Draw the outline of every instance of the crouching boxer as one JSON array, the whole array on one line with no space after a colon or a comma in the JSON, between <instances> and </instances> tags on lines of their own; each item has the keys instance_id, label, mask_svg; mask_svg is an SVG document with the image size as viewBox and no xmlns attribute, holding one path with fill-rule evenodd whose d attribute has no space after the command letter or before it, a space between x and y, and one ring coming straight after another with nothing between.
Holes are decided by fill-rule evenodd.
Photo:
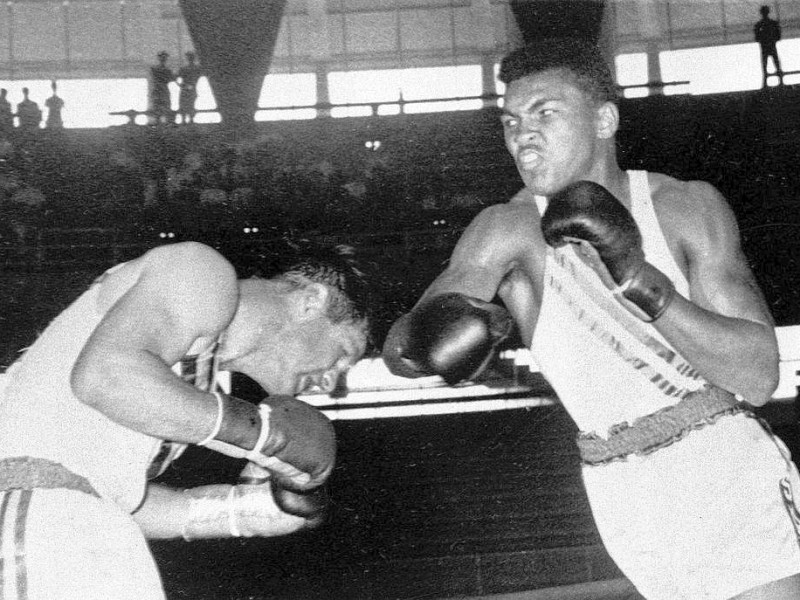
<instances>
[{"instance_id":1,"label":"crouching boxer","mask_svg":"<svg viewBox=\"0 0 800 600\"><path fill-rule=\"evenodd\" d=\"M325 483L334 468L336 447L333 426L323 414L293 396L313 388L332 390L338 377L363 355L368 340L367 287L362 274L345 252L327 251L299 257L279 274L239 273L217 250L192 242L159 247L107 271L46 328L37 340L7 372L0 413L0 597L39 600L147 600L164 598L161 580L145 539L279 536L318 526L325 518ZM241 482L175 489L151 482L190 444L198 444L247 461ZM221 392L216 376L222 370L243 373L259 384L268 396L258 405Z\"/></svg>"}]
</instances>

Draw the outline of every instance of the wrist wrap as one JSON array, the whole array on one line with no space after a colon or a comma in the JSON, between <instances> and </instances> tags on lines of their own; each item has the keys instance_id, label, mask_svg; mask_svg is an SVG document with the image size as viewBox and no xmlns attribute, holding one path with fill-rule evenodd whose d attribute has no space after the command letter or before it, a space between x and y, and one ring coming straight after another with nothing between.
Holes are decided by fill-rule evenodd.
<instances>
[{"instance_id":1,"label":"wrist wrap","mask_svg":"<svg viewBox=\"0 0 800 600\"><path fill-rule=\"evenodd\" d=\"M622 303L643 321L654 322L663 314L674 298L675 290L673 283L664 273L649 263L644 262L634 275L621 283L613 292L615 296L624 298L627 302Z\"/></svg>"}]
</instances>

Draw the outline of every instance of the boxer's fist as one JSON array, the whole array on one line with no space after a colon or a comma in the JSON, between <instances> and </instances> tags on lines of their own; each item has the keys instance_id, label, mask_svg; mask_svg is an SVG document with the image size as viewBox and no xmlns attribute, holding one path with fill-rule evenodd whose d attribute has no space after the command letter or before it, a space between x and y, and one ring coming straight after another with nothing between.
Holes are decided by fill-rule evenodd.
<instances>
[{"instance_id":1,"label":"boxer's fist","mask_svg":"<svg viewBox=\"0 0 800 600\"><path fill-rule=\"evenodd\" d=\"M433 297L417 307L396 324L384 347L384 357L390 369L401 377L404 369L419 374L437 374L450 384L473 379L484 370L494 356L497 348L511 334L513 323L510 315L503 307L458 293L448 293Z\"/></svg>"},{"instance_id":2,"label":"boxer's fist","mask_svg":"<svg viewBox=\"0 0 800 600\"><path fill-rule=\"evenodd\" d=\"M296 492L283 487L280 483L273 481L271 485L273 496L277 505L284 513L303 518L305 522L305 528L314 528L322 524L326 519L329 503L329 495L327 486L323 485L309 491Z\"/></svg>"},{"instance_id":3,"label":"boxer's fist","mask_svg":"<svg viewBox=\"0 0 800 600\"><path fill-rule=\"evenodd\" d=\"M204 444L208 448L236 458L244 458L269 471L271 476L285 488L296 491L311 490L323 484L334 468L336 453L335 431L329 419L319 410L296 398L287 396L271 396L257 406L261 421L259 438L254 447L249 450L215 439Z\"/></svg>"},{"instance_id":4,"label":"boxer's fist","mask_svg":"<svg viewBox=\"0 0 800 600\"><path fill-rule=\"evenodd\" d=\"M336 456L336 444L335 433L332 423L322 412L306 403L293 397L275 396L266 398L259 406L262 419L262 429L268 426L268 431L262 444L252 450L266 458L257 457L254 462L268 469L275 480L288 489L299 491L312 489L324 483L333 470Z\"/></svg>"},{"instance_id":5,"label":"boxer's fist","mask_svg":"<svg viewBox=\"0 0 800 600\"><path fill-rule=\"evenodd\" d=\"M323 485L307 492L297 492L287 489L274 479L269 471L252 462L248 462L240 474L238 480L239 484L257 485L266 484L271 485L272 493L276 503L283 512L304 518L307 528L313 528L323 523L326 517L329 500L327 486Z\"/></svg>"},{"instance_id":6,"label":"boxer's fist","mask_svg":"<svg viewBox=\"0 0 800 600\"><path fill-rule=\"evenodd\" d=\"M542 217L542 231L546 242L554 248L570 243L576 243L596 254L614 285L609 285L623 305L644 321L654 321L662 315L674 297L674 286L667 276L645 260L640 232L630 212L604 187L589 181L579 181L568 186L549 198L548 207ZM608 284L604 273L600 272L601 279Z\"/></svg>"},{"instance_id":7,"label":"boxer's fist","mask_svg":"<svg viewBox=\"0 0 800 600\"><path fill-rule=\"evenodd\" d=\"M281 509L276 501L270 482L258 485L210 485L184 490L188 500L185 517L181 530L183 538L187 540L228 537L270 537L286 535L316 526L320 521L315 517L308 518L302 515L289 513Z\"/></svg>"}]
</instances>

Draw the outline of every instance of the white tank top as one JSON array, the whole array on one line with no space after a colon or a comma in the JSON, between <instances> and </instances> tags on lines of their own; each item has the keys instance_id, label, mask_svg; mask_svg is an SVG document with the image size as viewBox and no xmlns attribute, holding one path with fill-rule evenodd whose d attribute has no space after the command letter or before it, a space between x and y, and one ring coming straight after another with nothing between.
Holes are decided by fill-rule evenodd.
<instances>
[{"instance_id":1,"label":"white tank top","mask_svg":"<svg viewBox=\"0 0 800 600\"><path fill-rule=\"evenodd\" d=\"M71 392L70 374L81 350L103 316L98 309L99 283L95 283L52 322L35 342L7 372L8 381L0 407L0 458L27 456L42 458L62 464L71 471L87 478L99 495L113 501L129 513L135 510L143 500L147 479L162 473L168 464L183 452L185 445L167 442L132 430L116 423L78 400ZM173 367L175 372L203 390L215 385L216 362L213 358L213 347L193 350L189 356ZM187 363L197 363L197 367L186 368Z\"/></svg>"},{"instance_id":2,"label":"white tank top","mask_svg":"<svg viewBox=\"0 0 800 600\"><path fill-rule=\"evenodd\" d=\"M585 432L605 436L612 426L625 423L675 403L689 392L700 388L705 382L691 366L675 352L653 326L639 320L620 305L591 269L578 258L571 244L558 249L548 248L545 265L543 300L531 343L531 351L535 361L580 429ZM631 213L641 232L646 259L669 277L680 294L689 297L689 285L669 250L653 208L647 174L643 171L628 171L631 196ZM546 208L546 198L536 197L540 213Z\"/></svg>"}]
</instances>

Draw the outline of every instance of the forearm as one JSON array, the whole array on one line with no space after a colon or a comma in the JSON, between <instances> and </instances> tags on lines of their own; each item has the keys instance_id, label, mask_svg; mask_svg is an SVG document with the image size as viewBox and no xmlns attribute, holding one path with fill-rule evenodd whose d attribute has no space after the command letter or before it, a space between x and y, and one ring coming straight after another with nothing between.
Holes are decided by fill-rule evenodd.
<instances>
[{"instance_id":1,"label":"forearm","mask_svg":"<svg viewBox=\"0 0 800 600\"><path fill-rule=\"evenodd\" d=\"M216 397L183 381L159 358L145 351L134 354L114 357L113 362L93 361L89 364L78 364L73 372L72 382L73 390L80 400L99 411L112 420L126 427L157 438L187 443L196 443L205 439L214 428L219 414L219 405ZM256 406L239 399L227 398L225 404L225 417L216 438L251 449L257 440L260 427L260 420Z\"/></svg>"},{"instance_id":2,"label":"forearm","mask_svg":"<svg viewBox=\"0 0 800 600\"><path fill-rule=\"evenodd\" d=\"M144 502L132 516L148 539L163 539L182 538L188 541L199 539L240 537L270 537L286 535L321 524L324 517L324 504L318 494L307 497L283 491L283 500L290 508L278 505L269 481L256 485L210 485L181 490L150 484Z\"/></svg>"},{"instance_id":3,"label":"forearm","mask_svg":"<svg viewBox=\"0 0 800 600\"><path fill-rule=\"evenodd\" d=\"M778 383L778 349L773 327L769 324L747 319L728 317L705 309L676 294L670 306L654 324L667 341L711 383L739 395L752 405L762 405L769 400Z\"/></svg>"},{"instance_id":4,"label":"forearm","mask_svg":"<svg viewBox=\"0 0 800 600\"><path fill-rule=\"evenodd\" d=\"M183 490L169 488L165 486L149 483L143 503L132 515L147 539L169 539L181 537L183 527L188 517L190 505L190 498Z\"/></svg>"}]
</instances>

